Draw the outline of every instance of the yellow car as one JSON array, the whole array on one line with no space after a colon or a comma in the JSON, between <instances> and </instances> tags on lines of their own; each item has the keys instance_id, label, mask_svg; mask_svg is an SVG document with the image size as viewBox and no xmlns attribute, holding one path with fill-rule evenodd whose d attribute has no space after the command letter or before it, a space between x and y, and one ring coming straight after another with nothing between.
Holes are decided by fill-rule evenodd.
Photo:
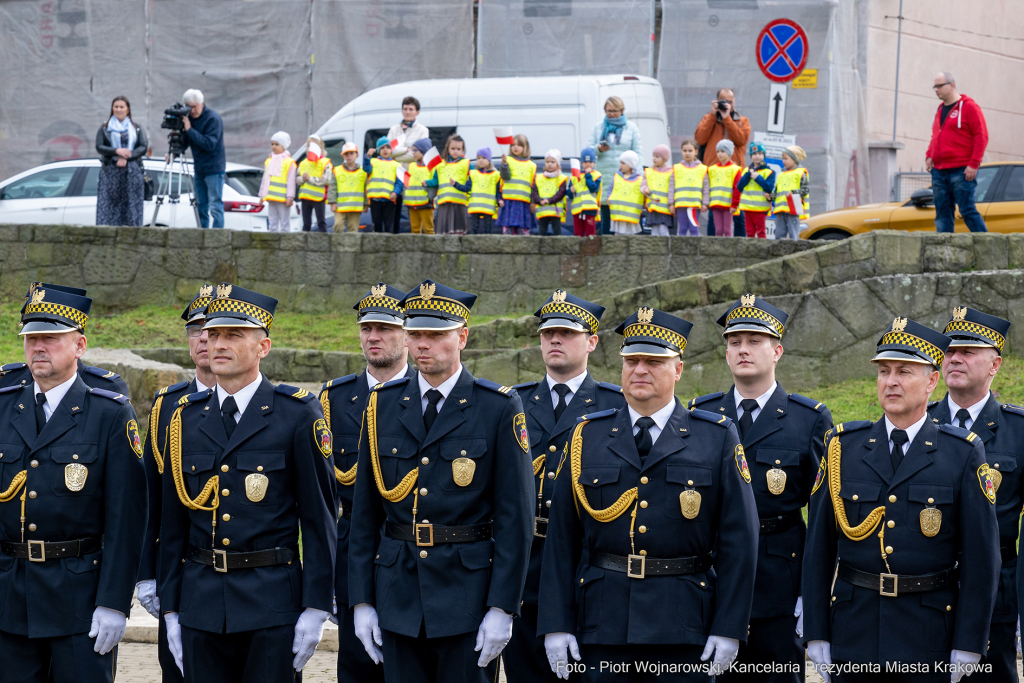
<instances>
[{"instance_id":1,"label":"yellow car","mask_svg":"<svg viewBox=\"0 0 1024 683\"><path fill-rule=\"evenodd\" d=\"M935 211L931 188L916 190L908 201L873 204L839 209L810 217L806 222L807 227L800 234L801 239L833 240L845 238L873 230L890 229L913 231L935 231ZM1024 162L983 163L977 174L976 205L990 232L1024 232ZM967 232L966 224L957 210L955 232Z\"/></svg>"}]
</instances>

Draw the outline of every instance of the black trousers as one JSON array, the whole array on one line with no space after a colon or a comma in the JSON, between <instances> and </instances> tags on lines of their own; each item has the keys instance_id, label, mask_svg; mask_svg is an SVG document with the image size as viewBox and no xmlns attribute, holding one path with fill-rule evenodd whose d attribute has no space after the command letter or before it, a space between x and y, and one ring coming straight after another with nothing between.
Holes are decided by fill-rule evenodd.
<instances>
[{"instance_id":1,"label":"black trousers","mask_svg":"<svg viewBox=\"0 0 1024 683\"><path fill-rule=\"evenodd\" d=\"M524 603L521 607L521 616L513 621L513 630L511 639L503 651L501 656L508 683L540 683L545 682L554 683L560 680L552 671L547 659L543 636L537 637L536 632L538 605ZM569 681L581 681L578 673L570 673Z\"/></svg>"},{"instance_id":2,"label":"black trousers","mask_svg":"<svg viewBox=\"0 0 1024 683\"><path fill-rule=\"evenodd\" d=\"M489 215L479 214L469 214L470 226L470 230L471 234L501 234L501 229L495 227L495 218Z\"/></svg>"},{"instance_id":3,"label":"black trousers","mask_svg":"<svg viewBox=\"0 0 1024 683\"><path fill-rule=\"evenodd\" d=\"M162 673L162 683L183 683L183 677L175 662L168 645L165 620L161 617L159 620L158 635L158 660Z\"/></svg>"},{"instance_id":4,"label":"black trousers","mask_svg":"<svg viewBox=\"0 0 1024 683\"><path fill-rule=\"evenodd\" d=\"M477 666L480 653L475 652L476 631L454 636L439 638L427 638L421 624L420 635L414 638L397 634L386 630L382 630L385 680L389 683L495 683L497 679L499 658L495 658L487 667L481 668Z\"/></svg>"},{"instance_id":5,"label":"black trousers","mask_svg":"<svg viewBox=\"0 0 1024 683\"><path fill-rule=\"evenodd\" d=\"M295 681L297 677L292 666L294 655L291 650L294 634L294 625L284 625L259 630L227 634L213 633L182 626L183 661L185 670L184 680L188 683L279 683Z\"/></svg>"},{"instance_id":6,"label":"black trousers","mask_svg":"<svg viewBox=\"0 0 1024 683\"><path fill-rule=\"evenodd\" d=\"M745 221L743 212L742 211L738 214L733 216L733 237L746 237Z\"/></svg>"},{"instance_id":7,"label":"black trousers","mask_svg":"<svg viewBox=\"0 0 1024 683\"><path fill-rule=\"evenodd\" d=\"M396 205L388 200L370 200L370 206L371 216L374 229L373 231L377 233L391 232L396 235L398 231L398 226L395 220Z\"/></svg>"},{"instance_id":8,"label":"black trousers","mask_svg":"<svg viewBox=\"0 0 1024 683\"><path fill-rule=\"evenodd\" d=\"M562 222L560 217L556 216L546 216L538 219L538 236L546 236L549 234L553 236L561 236L561 228Z\"/></svg>"},{"instance_id":9,"label":"black trousers","mask_svg":"<svg viewBox=\"0 0 1024 683\"><path fill-rule=\"evenodd\" d=\"M317 231L327 233L327 228L325 216L325 210L326 202L304 199L301 202L301 213L303 222L302 231L311 231L312 219L313 212L315 212L317 223Z\"/></svg>"},{"instance_id":10,"label":"black trousers","mask_svg":"<svg viewBox=\"0 0 1024 683\"><path fill-rule=\"evenodd\" d=\"M34 638L0 631L0 683L46 683L49 674L55 683L112 683L116 667L117 646L102 656L93 651L95 640L85 633L53 638Z\"/></svg>"},{"instance_id":11,"label":"black trousers","mask_svg":"<svg viewBox=\"0 0 1024 683\"><path fill-rule=\"evenodd\" d=\"M403 194L399 193L395 203L395 212L390 227L392 234L399 234L400 230L400 223L403 204Z\"/></svg>"},{"instance_id":12,"label":"black trousers","mask_svg":"<svg viewBox=\"0 0 1024 683\"><path fill-rule=\"evenodd\" d=\"M361 642L354 633L354 615L346 605L338 605L338 634L339 644L337 670L338 683L384 683L384 666L375 664L366 652Z\"/></svg>"},{"instance_id":13,"label":"black trousers","mask_svg":"<svg viewBox=\"0 0 1024 683\"><path fill-rule=\"evenodd\" d=\"M1013 621L1005 623L994 623L990 624L989 646L987 656L983 656L980 663L992 665L992 673L980 672L974 673L968 680L972 683L979 681L986 683L1017 683L1018 679L1016 663L1017 659L1015 642L1016 634L1016 625Z\"/></svg>"},{"instance_id":14,"label":"black trousers","mask_svg":"<svg viewBox=\"0 0 1024 683\"><path fill-rule=\"evenodd\" d=\"M587 683L707 683L711 680L708 675L710 661L700 662L703 646L689 645L580 645L581 657L586 670L582 672L582 682ZM642 666L661 666L662 670L639 671ZM674 673L668 668L671 664L680 666L680 670Z\"/></svg>"},{"instance_id":15,"label":"black trousers","mask_svg":"<svg viewBox=\"0 0 1024 683\"><path fill-rule=\"evenodd\" d=\"M799 683L804 681L805 651L798 641L795 632L797 618L791 615L754 619L750 619L747 642L741 644L735 664L794 664L793 671L750 674L746 673L730 672L718 677L716 683L744 683L755 680L761 683Z\"/></svg>"}]
</instances>

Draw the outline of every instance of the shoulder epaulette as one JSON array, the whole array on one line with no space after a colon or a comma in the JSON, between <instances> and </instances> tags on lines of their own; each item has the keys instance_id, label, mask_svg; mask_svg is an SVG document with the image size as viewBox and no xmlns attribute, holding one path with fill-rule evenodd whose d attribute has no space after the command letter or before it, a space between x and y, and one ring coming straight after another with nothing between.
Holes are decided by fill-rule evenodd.
<instances>
[{"instance_id":1,"label":"shoulder epaulette","mask_svg":"<svg viewBox=\"0 0 1024 683\"><path fill-rule=\"evenodd\" d=\"M513 387L501 385L490 380L482 378L476 378L475 381L477 385L491 390L501 394L506 395L513 391Z\"/></svg>"},{"instance_id":2,"label":"shoulder epaulette","mask_svg":"<svg viewBox=\"0 0 1024 683\"><path fill-rule=\"evenodd\" d=\"M5 393L24 388L24 385L18 384L6 386L4 387L0 387L0 394Z\"/></svg>"},{"instance_id":3,"label":"shoulder epaulette","mask_svg":"<svg viewBox=\"0 0 1024 683\"><path fill-rule=\"evenodd\" d=\"M531 382L526 382L518 384L513 385L512 389L519 391L523 389L532 388L536 386L541 382L537 381L533 381Z\"/></svg>"},{"instance_id":4,"label":"shoulder epaulette","mask_svg":"<svg viewBox=\"0 0 1024 683\"><path fill-rule=\"evenodd\" d=\"M969 430L960 428L950 424L942 424L938 426L939 430L948 434L955 436L973 444L978 439L977 435Z\"/></svg>"},{"instance_id":5,"label":"shoulder epaulette","mask_svg":"<svg viewBox=\"0 0 1024 683\"><path fill-rule=\"evenodd\" d=\"M129 398L123 394L106 390L94 388L90 388L89 392L94 395L102 396L109 399L114 400L123 405L124 404L129 402Z\"/></svg>"},{"instance_id":6,"label":"shoulder epaulette","mask_svg":"<svg viewBox=\"0 0 1024 683\"><path fill-rule=\"evenodd\" d=\"M727 427L733 422L726 415L713 413L711 412L698 409L691 409L690 414L692 416L703 420L717 424L723 427Z\"/></svg>"},{"instance_id":7,"label":"shoulder epaulette","mask_svg":"<svg viewBox=\"0 0 1024 683\"><path fill-rule=\"evenodd\" d=\"M16 370L27 368L27 363L21 362L13 362L0 366L0 374L5 374L10 372Z\"/></svg>"},{"instance_id":8,"label":"shoulder epaulette","mask_svg":"<svg viewBox=\"0 0 1024 683\"><path fill-rule=\"evenodd\" d=\"M577 423L584 421L590 421L607 417L614 415L618 412L618 408L613 408L585 415L581 417L577 418Z\"/></svg>"},{"instance_id":9,"label":"shoulder epaulette","mask_svg":"<svg viewBox=\"0 0 1024 683\"><path fill-rule=\"evenodd\" d=\"M204 391L196 392L181 397L178 401L177 405L182 406L200 402L212 396L215 390L214 388L210 388Z\"/></svg>"},{"instance_id":10,"label":"shoulder epaulette","mask_svg":"<svg viewBox=\"0 0 1024 683\"><path fill-rule=\"evenodd\" d=\"M855 421L840 423L836 425L831 429L827 431L824 439L826 444L830 441L831 437L862 429L869 427L873 424L871 421L863 420Z\"/></svg>"},{"instance_id":11,"label":"shoulder epaulette","mask_svg":"<svg viewBox=\"0 0 1024 683\"><path fill-rule=\"evenodd\" d=\"M719 391L701 396L693 399L687 404L687 407L692 410L697 406L710 401L715 400L723 396L724 392Z\"/></svg>"},{"instance_id":12,"label":"shoulder epaulette","mask_svg":"<svg viewBox=\"0 0 1024 683\"><path fill-rule=\"evenodd\" d=\"M189 382L185 381L161 388L156 394L157 397L165 395L169 393L177 391L188 386Z\"/></svg>"},{"instance_id":13,"label":"shoulder epaulette","mask_svg":"<svg viewBox=\"0 0 1024 683\"><path fill-rule=\"evenodd\" d=\"M1007 412L1014 413L1019 415L1024 416L1024 408L1011 404L1002 404L1002 409Z\"/></svg>"},{"instance_id":14,"label":"shoulder epaulette","mask_svg":"<svg viewBox=\"0 0 1024 683\"><path fill-rule=\"evenodd\" d=\"M400 377L384 383L379 383L373 387L371 391L375 391L386 388L399 385L407 382L412 378L406 377Z\"/></svg>"},{"instance_id":15,"label":"shoulder epaulette","mask_svg":"<svg viewBox=\"0 0 1024 683\"><path fill-rule=\"evenodd\" d=\"M283 384L275 386L275 391L299 400L304 403L308 403L316 398L311 392L294 386Z\"/></svg>"},{"instance_id":16,"label":"shoulder epaulette","mask_svg":"<svg viewBox=\"0 0 1024 683\"><path fill-rule=\"evenodd\" d=\"M826 408L825 404L810 398L794 393L789 395L789 398L800 404L808 407L817 412L821 412Z\"/></svg>"},{"instance_id":17,"label":"shoulder epaulette","mask_svg":"<svg viewBox=\"0 0 1024 683\"><path fill-rule=\"evenodd\" d=\"M607 382L598 382L598 387L606 389L611 390L617 393L622 393L622 390L620 386Z\"/></svg>"},{"instance_id":18,"label":"shoulder epaulette","mask_svg":"<svg viewBox=\"0 0 1024 683\"><path fill-rule=\"evenodd\" d=\"M111 380L116 379L120 379L120 376L116 373L102 368L86 365L83 368L85 372L102 378Z\"/></svg>"},{"instance_id":19,"label":"shoulder epaulette","mask_svg":"<svg viewBox=\"0 0 1024 683\"><path fill-rule=\"evenodd\" d=\"M350 374L345 376L330 380L322 386L321 391L354 381L359 376L356 374Z\"/></svg>"},{"instance_id":20,"label":"shoulder epaulette","mask_svg":"<svg viewBox=\"0 0 1024 683\"><path fill-rule=\"evenodd\" d=\"M940 400L932 401L927 403L927 409L930 409L934 407L942 402L941 398Z\"/></svg>"}]
</instances>

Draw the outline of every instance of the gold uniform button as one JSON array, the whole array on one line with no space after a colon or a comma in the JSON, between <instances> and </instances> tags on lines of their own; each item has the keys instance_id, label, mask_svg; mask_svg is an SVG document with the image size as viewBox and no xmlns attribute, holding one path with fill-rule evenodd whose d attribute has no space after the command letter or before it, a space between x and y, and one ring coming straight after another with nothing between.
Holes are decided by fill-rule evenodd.
<instances>
[{"instance_id":1,"label":"gold uniform button","mask_svg":"<svg viewBox=\"0 0 1024 683\"><path fill-rule=\"evenodd\" d=\"M345 453L345 449L343 448L341 449L340 450L340 454L344 454Z\"/></svg>"},{"instance_id":2,"label":"gold uniform button","mask_svg":"<svg viewBox=\"0 0 1024 683\"><path fill-rule=\"evenodd\" d=\"M888 499L890 503L894 503L897 502L897 497L894 495L890 495Z\"/></svg>"},{"instance_id":3,"label":"gold uniform button","mask_svg":"<svg viewBox=\"0 0 1024 683\"><path fill-rule=\"evenodd\" d=\"M226 538L222 539L222 543L225 547L226 546L230 545L230 539Z\"/></svg>"},{"instance_id":4,"label":"gold uniform button","mask_svg":"<svg viewBox=\"0 0 1024 683\"><path fill-rule=\"evenodd\" d=\"M648 477L644 476L640 479L641 484L647 484L649 480L648 481Z\"/></svg>"},{"instance_id":5,"label":"gold uniform button","mask_svg":"<svg viewBox=\"0 0 1024 683\"><path fill-rule=\"evenodd\" d=\"M642 525L642 526L639 527L639 532L642 533L646 533L647 529L647 527Z\"/></svg>"},{"instance_id":6,"label":"gold uniform button","mask_svg":"<svg viewBox=\"0 0 1024 683\"><path fill-rule=\"evenodd\" d=\"M706 585L704 581L700 582L700 584L703 588Z\"/></svg>"},{"instance_id":7,"label":"gold uniform button","mask_svg":"<svg viewBox=\"0 0 1024 683\"><path fill-rule=\"evenodd\" d=\"M581 578L580 580L580 584L583 584L584 583L584 579Z\"/></svg>"},{"instance_id":8,"label":"gold uniform button","mask_svg":"<svg viewBox=\"0 0 1024 683\"><path fill-rule=\"evenodd\" d=\"M688 485L692 486L693 484L693 480L688 480L687 483Z\"/></svg>"},{"instance_id":9,"label":"gold uniform button","mask_svg":"<svg viewBox=\"0 0 1024 683\"><path fill-rule=\"evenodd\" d=\"M995 462L994 467L998 469L1000 466L1000 464Z\"/></svg>"},{"instance_id":10,"label":"gold uniform button","mask_svg":"<svg viewBox=\"0 0 1024 683\"><path fill-rule=\"evenodd\" d=\"M892 546L886 546L885 551L888 554L893 554L894 551L893 550Z\"/></svg>"},{"instance_id":11,"label":"gold uniform button","mask_svg":"<svg viewBox=\"0 0 1024 683\"><path fill-rule=\"evenodd\" d=\"M393 448L392 450L392 454L397 454L398 451L397 448Z\"/></svg>"},{"instance_id":12,"label":"gold uniform button","mask_svg":"<svg viewBox=\"0 0 1024 683\"><path fill-rule=\"evenodd\" d=\"M466 456L467 454L468 453L464 450L461 450L460 453L461 456Z\"/></svg>"},{"instance_id":13,"label":"gold uniform button","mask_svg":"<svg viewBox=\"0 0 1024 683\"><path fill-rule=\"evenodd\" d=\"M230 491L226 488L221 491L221 495L226 497L230 495Z\"/></svg>"},{"instance_id":14,"label":"gold uniform button","mask_svg":"<svg viewBox=\"0 0 1024 683\"><path fill-rule=\"evenodd\" d=\"M643 556L645 556L647 555L647 551L645 550L641 550L639 554Z\"/></svg>"},{"instance_id":15,"label":"gold uniform button","mask_svg":"<svg viewBox=\"0 0 1024 683\"><path fill-rule=\"evenodd\" d=\"M227 465L225 464L220 468L222 472L228 472L230 469L231 468Z\"/></svg>"},{"instance_id":16,"label":"gold uniform button","mask_svg":"<svg viewBox=\"0 0 1024 683\"><path fill-rule=\"evenodd\" d=\"M191 470L194 471L195 471L195 466L193 466L195 465L191 466Z\"/></svg>"},{"instance_id":17,"label":"gold uniform button","mask_svg":"<svg viewBox=\"0 0 1024 683\"><path fill-rule=\"evenodd\" d=\"M830 598L832 599L830 600L834 602L836 599L835 595Z\"/></svg>"},{"instance_id":18,"label":"gold uniform button","mask_svg":"<svg viewBox=\"0 0 1024 683\"><path fill-rule=\"evenodd\" d=\"M419 490L419 495L424 496L425 496L429 493L428 492L427 488L424 487Z\"/></svg>"},{"instance_id":19,"label":"gold uniform button","mask_svg":"<svg viewBox=\"0 0 1024 683\"><path fill-rule=\"evenodd\" d=\"M28 525L30 526L28 527L30 531L36 531L36 524L33 523Z\"/></svg>"},{"instance_id":20,"label":"gold uniform button","mask_svg":"<svg viewBox=\"0 0 1024 683\"><path fill-rule=\"evenodd\" d=\"M222 519L225 523L226 522L230 521L231 517L230 514L226 514L226 513L222 515Z\"/></svg>"},{"instance_id":21,"label":"gold uniform button","mask_svg":"<svg viewBox=\"0 0 1024 683\"><path fill-rule=\"evenodd\" d=\"M78 460L79 458L80 457L76 454L72 454L74 455L72 456L74 460Z\"/></svg>"},{"instance_id":22,"label":"gold uniform button","mask_svg":"<svg viewBox=\"0 0 1024 683\"><path fill-rule=\"evenodd\" d=\"M934 500L933 498L929 498L927 502L930 504L934 504Z\"/></svg>"},{"instance_id":23,"label":"gold uniform button","mask_svg":"<svg viewBox=\"0 0 1024 683\"><path fill-rule=\"evenodd\" d=\"M429 459L428 457L424 457L421 459L421 463L424 465L428 465L429 463Z\"/></svg>"},{"instance_id":24,"label":"gold uniform button","mask_svg":"<svg viewBox=\"0 0 1024 683\"><path fill-rule=\"evenodd\" d=\"M640 503L640 507L646 509L648 506L648 502L646 501L641 501Z\"/></svg>"},{"instance_id":25,"label":"gold uniform button","mask_svg":"<svg viewBox=\"0 0 1024 683\"><path fill-rule=\"evenodd\" d=\"M549 447L549 452L553 453L557 450L556 446L552 445L550 446Z\"/></svg>"},{"instance_id":26,"label":"gold uniform button","mask_svg":"<svg viewBox=\"0 0 1024 683\"><path fill-rule=\"evenodd\" d=\"M264 469L265 468L261 465L257 466L257 472L262 472Z\"/></svg>"},{"instance_id":27,"label":"gold uniform button","mask_svg":"<svg viewBox=\"0 0 1024 683\"><path fill-rule=\"evenodd\" d=\"M857 501L859 498L859 496L855 494L855 495L852 496L852 500Z\"/></svg>"},{"instance_id":28,"label":"gold uniform button","mask_svg":"<svg viewBox=\"0 0 1024 683\"><path fill-rule=\"evenodd\" d=\"M791 556L791 557L795 558L796 557L796 553L792 553Z\"/></svg>"},{"instance_id":29,"label":"gold uniform button","mask_svg":"<svg viewBox=\"0 0 1024 683\"><path fill-rule=\"evenodd\" d=\"M593 481L594 484L597 484L599 481L599 479L595 478Z\"/></svg>"},{"instance_id":30,"label":"gold uniform button","mask_svg":"<svg viewBox=\"0 0 1024 683\"><path fill-rule=\"evenodd\" d=\"M776 465L780 465L781 463L781 461L777 459L775 462Z\"/></svg>"},{"instance_id":31,"label":"gold uniform button","mask_svg":"<svg viewBox=\"0 0 1024 683\"><path fill-rule=\"evenodd\" d=\"M548 476L549 479L554 479L555 477L555 472L551 471L553 472L549 472L547 476Z\"/></svg>"},{"instance_id":32,"label":"gold uniform button","mask_svg":"<svg viewBox=\"0 0 1024 683\"><path fill-rule=\"evenodd\" d=\"M31 467L36 468L37 468L39 464L38 460L32 460L30 463Z\"/></svg>"},{"instance_id":33,"label":"gold uniform button","mask_svg":"<svg viewBox=\"0 0 1024 683\"><path fill-rule=\"evenodd\" d=\"M421 558L425 558L428 556L428 552L425 550L421 550L419 554L419 555Z\"/></svg>"},{"instance_id":34,"label":"gold uniform button","mask_svg":"<svg viewBox=\"0 0 1024 683\"><path fill-rule=\"evenodd\" d=\"M35 499L37 496L37 492L33 491L30 491L29 494L29 498Z\"/></svg>"},{"instance_id":35,"label":"gold uniform button","mask_svg":"<svg viewBox=\"0 0 1024 683\"><path fill-rule=\"evenodd\" d=\"M946 607L946 611L951 611L951 605L947 605Z\"/></svg>"},{"instance_id":36,"label":"gold uniform button","mask_svg":"<svg viewBox=\"0 0 1024 683\"><path fill-rule=\"evenodd\" d=\"M547 501L546 502L546 507L550 508L553 501L549 500Z\"/></svg>"},{"instance_id":37,"label":"gold uniform button","mask_svg":"<svg viewBox=\"0 0 1024 683\"><path fill-rule=\"evenodd\" d=\"M887 524L888 528L894 528L895 526L895 522L893 521L888 521Z\"/></svg>"}]
</instances>

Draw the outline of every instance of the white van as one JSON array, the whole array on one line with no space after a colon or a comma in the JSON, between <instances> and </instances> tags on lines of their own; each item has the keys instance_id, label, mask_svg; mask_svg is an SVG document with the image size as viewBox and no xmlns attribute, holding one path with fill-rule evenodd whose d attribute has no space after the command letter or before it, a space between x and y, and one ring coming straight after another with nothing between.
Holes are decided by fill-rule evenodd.
<instances>
[{"instance_id":1,"label":"white van","mask_svg":"<svg viewBox=\"0 0 1024 683\"><path fill-rule=\"evenodd\" d=\"M356 142L361 155L401 119L401 102L405 96L414 96L422 104L418 120L430 129L432 143L441 151L448 136L457 132L466 142L467 157L472 158L476 150L485 146L490 147L497 160L503 150L494 139L493 127L510 126L515 134L525 134L529 139L532 157L542 159L547 150L557 147L565 158L576 157L587 144L591 130L604 116L603 105L608 97L619 96L625 103L627 118L638 126L642 136L645 164L649 163L651 150L658 144L669 144L666 106L661 84L653 78L629 75L420 80L380 87L356 97L329 119L317 132L324 140L332 163L341 164L340 151L344 142Z\"/></svg>"}]
</instances>

